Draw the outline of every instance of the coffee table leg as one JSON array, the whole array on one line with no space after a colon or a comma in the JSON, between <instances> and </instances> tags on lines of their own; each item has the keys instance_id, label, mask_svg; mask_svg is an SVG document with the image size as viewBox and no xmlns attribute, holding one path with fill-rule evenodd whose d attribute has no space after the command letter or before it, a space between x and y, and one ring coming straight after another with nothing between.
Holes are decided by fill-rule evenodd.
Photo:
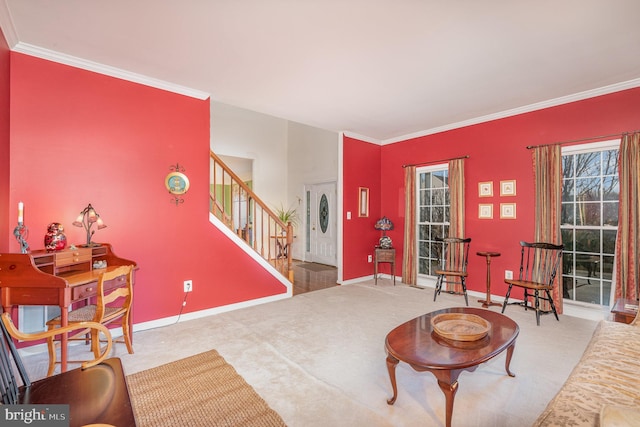
<instances>
[{"instance_id":1,"label":"coffee table leg","mask_svg":"<svg viewBox=\"0 0 640 427\"><path fill-rule=\"evenodd\" d=\"M505 364L505 369L509 376L514 377L515 377L515 374L510 371L510 364L514 350L515 346L515 340L507 349L506 359Z\"/></svg>"},{"instance_id":2,"label":"coffee table leg","mask_svg":"<svg viewBox=\"0 0 640 427\"><path fill-rule=\"evenodd\" d=\"M392 398L388 399L387 402L389 405L393 405L396 400L397 396L397 388L395 371L398 364L399 360L388 354L386 361L388 371L392 387L393 393Z\"/></svg>"},{"instance_id":3,"label":"coffee table leg","mask_svg":"<svg viewBox=\"0 0 640 427\"><path fill-rule=\"evenodd\" d=\"M446 404L446 427L451 427L451 422L455 395L458 388L458 376L463 371L456 370L452 371L442 370L431 371L436 377L438 381L438 384L445 396Z\"/></svg>"}]
</instances>

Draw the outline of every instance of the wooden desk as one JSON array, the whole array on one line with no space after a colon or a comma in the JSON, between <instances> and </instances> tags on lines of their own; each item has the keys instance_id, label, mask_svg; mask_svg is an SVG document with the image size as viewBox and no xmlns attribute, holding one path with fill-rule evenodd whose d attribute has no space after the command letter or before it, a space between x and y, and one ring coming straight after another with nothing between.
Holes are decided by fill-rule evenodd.
<instances>
[{"instance_id":1,"label":"wooden desk","mask_svg":"<svg viewBox=\"0 0 640 427\"><path fill-rule=\"evenodd\" d=\"M377 286L378 266L379 263L391 263L391 274L393 279L393 283L395 287L395 260L396 254L394 248L385 249L383 248L375 248L374 273L374 282Z\"/></svg>"},{"instance_id":2,"label":"wooden desk","mask_svg":"<svg viewBox=\"0 0 640 427\"><path fill-rule=\"evenodd\" d=\"M109 243L87 248L68 249L56 252L34 251L28 254L6 253L0 254L0 300L4 311L11 312L12 307L22 305L53 305L61 307L61 325L68 325L68 309L74 303L86 300L96 295L98 276L104 269L93 269L93 261L106 261L109 269L123 265L133 265L135 269L138 265L133 261L116 256ZM67 371L67 334L61 334L61 372Z\"/></svg>"}]
</instances>

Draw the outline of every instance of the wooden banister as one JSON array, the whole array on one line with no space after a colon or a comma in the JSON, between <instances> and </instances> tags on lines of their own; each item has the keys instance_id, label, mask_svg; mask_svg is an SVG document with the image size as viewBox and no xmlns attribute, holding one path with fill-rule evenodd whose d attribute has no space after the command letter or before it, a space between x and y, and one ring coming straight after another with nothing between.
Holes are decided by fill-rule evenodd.
<instances>
[{"instance_id":1,"label":"wooden banister","mask_svg":"<svg viewBox=\"0 0 640 427\"><path fill-rule=\"evenodd\" d=\"M261 256L271 264L293 284L292 256L291 249L293 241L293 227L291 223L285 224L278 217L252 190L249 186L228 167L216 154L210 151L210 158L212 178L212 185L210 191L210 212L217 217Z\"/></svg>"}]
</instances>

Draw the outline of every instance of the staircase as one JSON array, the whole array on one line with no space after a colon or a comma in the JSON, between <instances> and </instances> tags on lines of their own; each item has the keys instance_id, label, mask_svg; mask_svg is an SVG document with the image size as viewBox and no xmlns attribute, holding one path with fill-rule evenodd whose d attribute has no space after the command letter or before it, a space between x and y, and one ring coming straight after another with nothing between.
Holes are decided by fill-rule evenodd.
<instances>
[{"instance_id":1,"label":"staircase","mask_svg":"<svg viewBox=\"0 0 640 427\"><path fill-rule=\"evenodd\" d=\"M210 189L210 212L215 216L287 279L293 284L293 273L291 247L293 240L293 228L290 222L285 224L252 191L216 154L210 151L210 161L212 181Z\"/></svg>"}]
</instances>

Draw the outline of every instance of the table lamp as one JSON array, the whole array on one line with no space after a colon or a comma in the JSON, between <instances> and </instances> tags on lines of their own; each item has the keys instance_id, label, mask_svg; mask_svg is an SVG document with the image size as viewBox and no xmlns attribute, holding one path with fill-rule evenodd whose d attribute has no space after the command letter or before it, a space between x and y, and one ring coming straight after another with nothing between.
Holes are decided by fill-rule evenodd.
<instances>
[{"instance_id":1,"label":"table lamp","mask_svg":"<svg viewBox=\"0 0 640 427\"><path fill-rule=\"evenodd\" d=\"M394 227L392 222L385 216L377 221L374 227L377 230L383 230L383 236L379 240L379 247L382 248L387 249L392 247L392 241L390 237L386 235L386 231L393 230Z\"/></svg>"},{"instance_id":2,"label":"table lamp","mask_svg":"<svg viewBox=\"0 0 640 427\"><path fill-rule=\"evenodd\" d=\"M72 224L78 227L84 227L86 231L87 236L86 237L86 246L98 246L98 244L92 243L91 240L92 236L96 231L91 229L94 224L97 224L97 229L101 229L106 228L106 226L100 217L100 216L94 209L90 203L86 208L84 208L76 219Z\"/></svg>"}]
</instances>

